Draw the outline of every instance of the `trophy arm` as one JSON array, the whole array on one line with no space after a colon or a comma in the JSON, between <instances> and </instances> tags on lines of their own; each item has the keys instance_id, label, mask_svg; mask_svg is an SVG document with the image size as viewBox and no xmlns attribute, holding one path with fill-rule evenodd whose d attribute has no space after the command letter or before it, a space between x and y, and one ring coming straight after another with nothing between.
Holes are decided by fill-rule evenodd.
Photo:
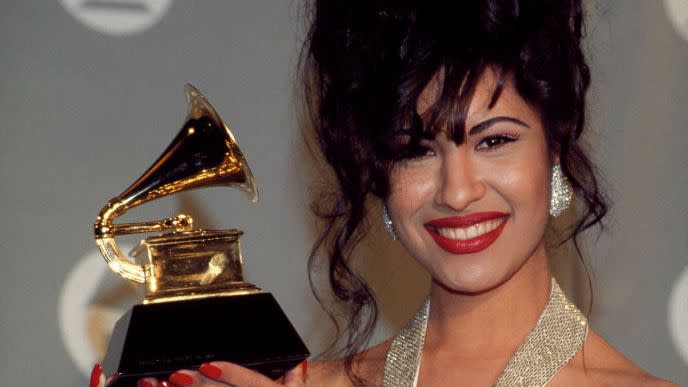
<instances>
[{"instance_id":1,"label":"trophy arm","mask_svg":"<svg viewBox=\"0 0 688 387\"><path fill-rule=\"evenodd\" d=\"M136 264L127 259L121 251L115 241L115 237L104 237L96 239L96 242L109 267L115 272L126 279L140 283L146 283L146 273L145 269L142 265Z\"/></svg>"},{"instance_id":2,"label":"trophy arm","mask_svg":"<svg viewBox=\"0 0 688 387\"><path fill-rule=\"evenodd\" d=\"M120 224L113 224L114 218L121 215L128 209L127 200L118 197L108 202L99 215L94 226L94 234L97 244L109 267L115 272L126 279L145 284L147 276L145 267L133 262L125 256L119 248L115 240L116 235L121 235L162 231L168 229L174 229L178 231L187 231L192 229L193 221L189 215L181 214L165 219L156 221Z\"/></svg>"},{"instance_id":3,"label":"trophy arm","mask_svg":"<svg viewBox=\"0 0 688 387\"><path fill-rule=\"evenodd\" d=\"M146 271L143 266L133 262L124 255L115 241L116 234L116 225L113 224L113 220L118 216L122 215L128 208L123 200L119 198L114 198L107 203L100 213L94 225L94 234L96 242L109 267L115 272L126 279L141 283L146 283Z\"/></svg>"}]
</instances>

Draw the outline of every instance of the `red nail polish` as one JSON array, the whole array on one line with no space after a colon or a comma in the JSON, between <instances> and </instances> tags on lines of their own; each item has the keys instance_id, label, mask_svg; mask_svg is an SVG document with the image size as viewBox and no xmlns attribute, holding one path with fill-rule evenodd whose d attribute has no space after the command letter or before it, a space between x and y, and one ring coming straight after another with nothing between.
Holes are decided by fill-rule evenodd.
<instances>
[{"instance_id":1,"label":"red nail polish","mask_svg":"<svg viewBox=\"0 0 688 387\"><path fill-rule=\"evenodd\" d=\"M308 361L306 360L304 360L301 364L302 374L303 382L305 382L307 378L308 365Z\"/></svg>"},{"instance_id":2,"label":"red nail polish","mask_svg":"<svg viewBox=\"0 0 688 387\"><path fill-rule=\"evenodd\" d=\"M192 377L186 374L176 372L170 376L169 381L173 383L173 384L185 386L185 385L189 385L193 383L193 381Z\"/></svg>"},{"instance_id":3,"label":"red nail polish","mask_svg":"<svg viewBox=\"0 0 688 387\"><path fill-rule=\"evenodd\" d=\"M103 373L103 372L102 368L100 364L96 363L93 368L91 374L89 386L92 387L98 387L100 384L100 380Z\"/></svg>"},{"instance_id":4,"label":"red nail polish","mask_svg":"<svg viewBox=\"0 0 688 387\"><path fill-rule=\"evenodd\" d=\"M200 366L199 371L203 375L212 379L218 379L222 374L222 370L219 368L210 364L206 363L205 363Z\"/></svg>"},{"instance_id":5,"label":"red nail polish","mask_svg":"<svg viewBox=\"0 0 688 387\"><path fill-rule=\"evenodd\" d=\"M155 387L152 382L145 380L139 380L137 384L137 387Z\"/></svg>"}]
</instances>

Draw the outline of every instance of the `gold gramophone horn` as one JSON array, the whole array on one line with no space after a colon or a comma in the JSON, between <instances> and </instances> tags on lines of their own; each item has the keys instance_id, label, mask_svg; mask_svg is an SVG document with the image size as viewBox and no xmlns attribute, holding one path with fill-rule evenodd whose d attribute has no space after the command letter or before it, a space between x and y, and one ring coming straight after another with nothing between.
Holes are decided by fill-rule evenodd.
<instances>
[{"instance_id":1,"label":"gold gramophone horn","mask_svg":"<svg viewBox=\"0 0 688 387\"><path fill-rule=\"evenodd\" d=\"M153 232L169 229L180 231L189 231L192 227L192 220L189 216L182 214L163 220L137 223L113 224L114 219L132 208L152 200L178 192L206 186L228 186L237 188L246 193L253 202L258 201L258 191L251 172L229 129L206 99L196 88L187 84L185 90L189 106L185 122L181 130L168 147L146 172L121 194L109 201L101 211L94 226L95 239L110 268L123 277L144 284L148 274L143 266L135 263L122 253L115 241L116 235Z\"/></svg>"}]
</instances>

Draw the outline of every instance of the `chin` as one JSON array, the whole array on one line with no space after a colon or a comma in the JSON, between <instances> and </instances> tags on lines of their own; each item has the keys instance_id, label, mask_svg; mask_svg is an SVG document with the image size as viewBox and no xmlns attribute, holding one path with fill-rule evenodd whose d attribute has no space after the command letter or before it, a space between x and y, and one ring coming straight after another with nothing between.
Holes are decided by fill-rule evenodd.
<instances>
[{"instance_id":1,"label":"chin","mask_svg":"<svg viewBox=\"0 0 688 387\"><path fill-rule=\"evenodd\" d=\"M477 265L472 267L464 267L442 272L432 276L434 282L446 290L453 293L468 294L479 294L487 292L500 286L513 276L515 270L511 270L504 268L484 267L487 265Z\"/></svg>"}]
</instances>

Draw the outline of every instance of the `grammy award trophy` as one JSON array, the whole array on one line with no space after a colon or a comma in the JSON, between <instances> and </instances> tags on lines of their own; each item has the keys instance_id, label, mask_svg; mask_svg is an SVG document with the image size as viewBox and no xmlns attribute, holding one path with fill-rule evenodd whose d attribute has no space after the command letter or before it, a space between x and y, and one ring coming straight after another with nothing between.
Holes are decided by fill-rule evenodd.
<instances>
[{"instance_id":1,"label":"grammy award trophy","mask_svg":"<svg viewBox=\"0 0 688 387\"><path fill-rule=\"evenodd\" d=\"M243 280L242 257L239 240L243 232L237 229L222 230L194 229L191 217L181 214L162 220L134 223L113 223L116 218L132 208L156 199L182 191L209 186L230 186L245 192L254 203L258 200L258 191L250 169L231 132L202 94L188 83L185 88L189 105L187 117L180 132L153 165L125 191L109 201L101 211L94 226L96 243L111 269L127 280L145 284L146 295L142 303L129 310L116 324L103 365L105 375L112 380L108 386L117 387L136 386L138 379L145 377L166 378L177 369L195 369L205 362L221 360L233 362L255 370L273 378L279 377L308 357L309 352L271 294ZM160 232L169 231L143 239L129 258L122 253L115 241L117 235Z\"/></svg>"}]
</instances>

